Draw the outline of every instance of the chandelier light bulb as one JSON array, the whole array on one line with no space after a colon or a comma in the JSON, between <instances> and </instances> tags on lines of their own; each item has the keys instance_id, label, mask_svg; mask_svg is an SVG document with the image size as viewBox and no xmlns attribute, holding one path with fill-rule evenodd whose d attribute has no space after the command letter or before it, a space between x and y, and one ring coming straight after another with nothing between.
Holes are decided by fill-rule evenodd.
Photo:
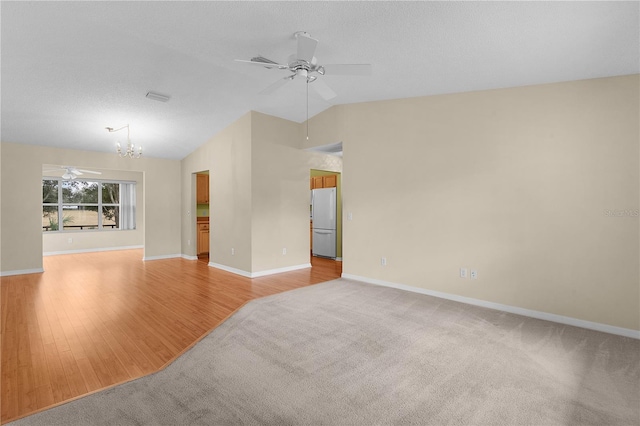
<instances>
[{"instance_id":1,"label":"chandelier light bulb","mask_svg":"<svg viewBox=\"0 0 640 426\"><path fill-rule=\"evenodd\" d=\"M106 130L111 133L116 132L125 128L127 129L127 144L126 151L123 152L120 142L116 142L116 152L120 157L135 158L140 158L142 155L142 147L140 146L136 149L135 145L131 141L129 133L129 124L118 129L114 129L110 127L106 127Z\"/></svg>"}]
</instances>

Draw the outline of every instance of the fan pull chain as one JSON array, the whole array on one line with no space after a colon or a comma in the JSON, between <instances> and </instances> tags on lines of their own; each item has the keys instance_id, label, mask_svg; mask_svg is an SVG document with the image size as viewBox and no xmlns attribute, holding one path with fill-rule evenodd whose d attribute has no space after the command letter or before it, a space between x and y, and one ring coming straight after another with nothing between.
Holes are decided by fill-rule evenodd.
<instances>
[{"instance_id":1,"label":"fan pull chain","mask_svg":"<svg viewBox=\"0 0 640 426\"><path fill-rule=\"evenodd\" d=\"M307 103L306 108L306 140L309 140L309 98L308 89L309 81L307 76L306 93L306 98Z\"/></svg>"}]
</instances>

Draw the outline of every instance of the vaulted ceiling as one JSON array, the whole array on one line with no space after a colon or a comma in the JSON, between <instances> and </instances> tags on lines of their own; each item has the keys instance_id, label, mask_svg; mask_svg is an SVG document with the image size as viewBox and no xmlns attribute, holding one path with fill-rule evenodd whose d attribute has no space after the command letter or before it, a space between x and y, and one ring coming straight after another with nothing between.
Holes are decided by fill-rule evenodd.
<instances>
[{"instance_id":1,"label":"vaulted ceiling","mask_svg":"<svg viewBox=\"0 0 640 426\"><path fill-rule=\"evenodd\" d=\"M113 151L116 137L104 129L131 124L131 140L144 146L145 156L181 159L251 109L299 122L307 119L305 83L294 81L269 96L259 93L288 72L234 62L260 55L281 63L297 50L293 32L304 30L319 41L315 55L320 63L372 63L372 76L319 76L339 95L328 101L309 91L309 116L339 104L508 87L640 73L639 2L178 2L1 2L1 135L2 141L101 151ZM149 90L172 96L166 104L144 98Z\"/></svg>"}]
</instances>

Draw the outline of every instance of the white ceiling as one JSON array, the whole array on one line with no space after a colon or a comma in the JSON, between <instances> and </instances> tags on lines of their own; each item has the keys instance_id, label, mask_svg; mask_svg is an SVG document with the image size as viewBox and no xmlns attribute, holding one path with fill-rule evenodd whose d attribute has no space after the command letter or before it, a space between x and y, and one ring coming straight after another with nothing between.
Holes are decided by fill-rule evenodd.
<instances>
[{"instance_id":1,"label":"white ceiling","mask_svg":"<svg viewBox=\"0 0 640 426\"><path fill-rule=\"evenodd\" d=\"M145 156L181 159L250 109L300 122L306 119L304 83L292 82L270 97L258 93L288 72L233 62L259 55L284 63L296 48L293 32L304 30L320 41L315 54L319 63L372 63L373 76L320 76L339 95L328 103L311 93L309 112L311 116L337 104L478 90L640 73L639 2L13 2L1 1L1 141L112 152L117 135L103 129L131 123L131 140L144 146ZM168 104L145 99L148 90L171 95Z\"/></svg>"}]
</instances>

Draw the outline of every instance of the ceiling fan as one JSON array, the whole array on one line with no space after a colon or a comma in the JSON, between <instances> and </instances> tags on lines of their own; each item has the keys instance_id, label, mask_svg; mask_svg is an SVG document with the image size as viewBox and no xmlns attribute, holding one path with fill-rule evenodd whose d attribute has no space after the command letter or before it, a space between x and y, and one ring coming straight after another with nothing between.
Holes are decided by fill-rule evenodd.
<instances>
[{"instance_id":1,"label":"ceiling fan","mask_svg":"<svg viewBox=\"0 0 640 426\"><path fill-rule=\"evenodd\" d=\"M276 69L289 71L290 75L280 79L262 91L263 94L268 94L273 92L296 78L305 79L307 83L315 82L312 86L320 96L327 100L334 98L338 95L317 76L327 75L371 75L371 64L328 64L322 65L318 63L314 54L319 40L313 39L307 32L299 31L292 36L297 40L297 52L289 56L287 64L281 64L261 56L254 57L249 60L245 60L235 59L238 62L261 66L271 69Z\"/></svg>"},{"instance_id":2,"label":"ceiling fan","mask_svg":"<svg viewBox=\"0 0 640 426\"><path fill-rule=\"evenodd\" d=\"M89 170L79 169L75 167L71 166L60 166L60 168L51 169L47 170L43 170L43 173L59 172L64 169L64 173L61 177L66 180L72 180L85 173L100 175L102 174L101 172Z\"/></svg>"}]
</instances>

